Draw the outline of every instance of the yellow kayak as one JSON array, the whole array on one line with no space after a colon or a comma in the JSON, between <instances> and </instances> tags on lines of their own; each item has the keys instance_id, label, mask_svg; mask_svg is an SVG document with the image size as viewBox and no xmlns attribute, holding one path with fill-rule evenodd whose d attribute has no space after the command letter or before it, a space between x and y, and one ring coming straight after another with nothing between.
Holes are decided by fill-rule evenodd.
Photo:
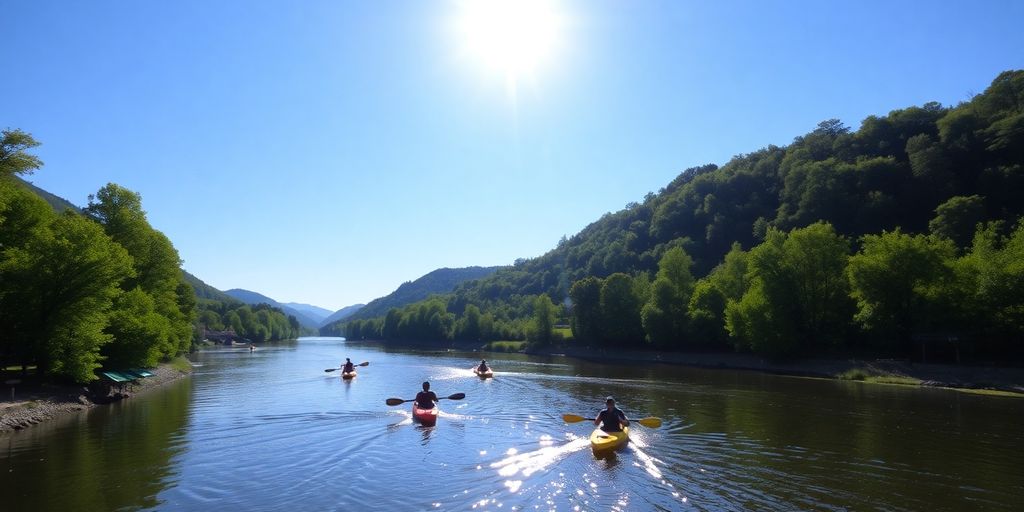
<instances>
[{"instance_id":1,"label":"yellow kayak","mask_svg":"<svg viewBox=\"0 0 1024 512\"><path fill-rule=\"evenodd\" d=\"M357 372L355 371L354 371L346 373L344 371L340 376L344 379L352 379L356 377L357 376Z\"/></svg>"},{"instance_id":2,"label":"yellow kayak","mask_svg":"<svg viewBox=\"0 0 1024 512\"><path fill-rule=\"evenodd\" d=\"M590 441L594 452L612 450L624 446L628 441L628 427L623 427L622 432L606 432L600 428L596 429L590 436Z\"/></svg>"}]
</instances>

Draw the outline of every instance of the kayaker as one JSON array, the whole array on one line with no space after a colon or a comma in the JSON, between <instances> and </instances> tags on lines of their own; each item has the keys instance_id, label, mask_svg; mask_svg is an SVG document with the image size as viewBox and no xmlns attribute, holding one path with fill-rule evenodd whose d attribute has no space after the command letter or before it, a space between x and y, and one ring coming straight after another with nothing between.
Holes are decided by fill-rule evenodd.
<instances>
[{"instance_id":1,"label":"kayaker","mask_svg":"<svg viewBox=\"0 0 1024 512\"><path fill-rule=\"evenodd\" d=\"M615 399L611 396L606 397L606 408L600 411L594 421L595 425L604 424L600 429L609 432L621 432L622 428L629 425L629 421L623 412L615 406Z\"/></svg>"},{"instance_id":2,"label":"kayaker","mask_svg":"<svg viewBox=\"0 0 1024 512\"><path fill-rule=\"evenodd\" d=\"M434 392L430 391L430 383L425 381L422 385L423 391L419 392L416 397L416 403L419 408L426 409L433 408L438 400L437 396Z\"/></svg>"},{"instance_id":3,"label":"kayaker","mask_svg":"<svg viewBox=\"0 0 1024 512\"><path fill-rule=\"evenodd\" d=\"M477 368L477 372L480 373L485 373L489 371L491 371L490 370L485 360L482 360L480 364Z\"/></svg>"},{"instance_id":4,"label":"kayaker","mask_svg":"<svg viewBox=\"0 0 1024 512\"><path fill-rule=\"evenodd\" d=\"M354 366L352 362L351 363L350 358L346 358L346 361L343 366L343 373L352 373L354 370Z\"/></svg>"}]
</instances>

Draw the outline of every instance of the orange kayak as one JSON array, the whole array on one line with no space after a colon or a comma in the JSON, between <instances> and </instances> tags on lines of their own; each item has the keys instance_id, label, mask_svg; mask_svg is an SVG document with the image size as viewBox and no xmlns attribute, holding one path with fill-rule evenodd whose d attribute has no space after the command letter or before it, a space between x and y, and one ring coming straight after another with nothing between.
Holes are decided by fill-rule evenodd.
<instances>
[{"instance_id":1,"label":"orange kayak","mask_svg":"<svg viewBox=\"0 0 1024 512\"><path fill-rule=\"evenodd\" d=\"M439 411L437 406L427 409L421 408L416 404L414 402L412 410L413 419L426 426L432 426L436 424Z\"/></svg>"}]
</instances>

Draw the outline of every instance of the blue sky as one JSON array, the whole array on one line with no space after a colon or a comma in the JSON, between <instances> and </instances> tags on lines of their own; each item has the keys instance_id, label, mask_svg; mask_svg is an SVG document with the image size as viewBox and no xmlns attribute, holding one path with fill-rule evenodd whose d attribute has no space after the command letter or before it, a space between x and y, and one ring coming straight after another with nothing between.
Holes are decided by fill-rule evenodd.
<instances>
[{"instance_id":1,"label":"blue sky","mask_svg":"<svg viewBox=\"0 0 1024 512\"><path fill-rule=\"evenodd\" d=\"M770 144L783 145L831 117L856 128L865 116L932 101L953 105L983 91L999 71L1024 68L1024 2L564 1L549 5L557 21L552 41L529 71L514 76L478 54L457 29L467 10L466 3L414 1L61 2L0 0L0 47L4 48L5 74L0 80L0 127L24 129L44 144L37 150L46 165L28 180L79 205L109 181L141 193L151 223L174 242L186 269L217 288L249 288L284 302L305 302L332 309L374 299L436 268L508 264L518 257L537 257L601 216L664 186L684 168L727 160Z\"/></svg>"}]
</instances>

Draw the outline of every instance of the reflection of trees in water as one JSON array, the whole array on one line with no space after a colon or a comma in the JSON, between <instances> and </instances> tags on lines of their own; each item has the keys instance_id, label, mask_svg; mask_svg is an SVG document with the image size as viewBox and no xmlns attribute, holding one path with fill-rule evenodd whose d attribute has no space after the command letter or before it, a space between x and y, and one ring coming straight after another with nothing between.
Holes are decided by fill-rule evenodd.
<instances>
[{"instance_id":1,"label":"reflection of trees in water","mask_svg":"<svg viewBox=\"0 0 1024 512\"><path fill-rule=\"evenodd\" d=\"M125 508L146 508L160 505L156 497L173 481L177 472L171 461L185 448L175 441L188 422L192 390L191 382L183 380L149 392L143 398L89 411L83 422L63 425L61 429L46 433L46 438L33 440L35 447L23 449L7 461L10 468L0 480L0 494L9 510L113 510Z\"/></svg>"}]
</instances>

